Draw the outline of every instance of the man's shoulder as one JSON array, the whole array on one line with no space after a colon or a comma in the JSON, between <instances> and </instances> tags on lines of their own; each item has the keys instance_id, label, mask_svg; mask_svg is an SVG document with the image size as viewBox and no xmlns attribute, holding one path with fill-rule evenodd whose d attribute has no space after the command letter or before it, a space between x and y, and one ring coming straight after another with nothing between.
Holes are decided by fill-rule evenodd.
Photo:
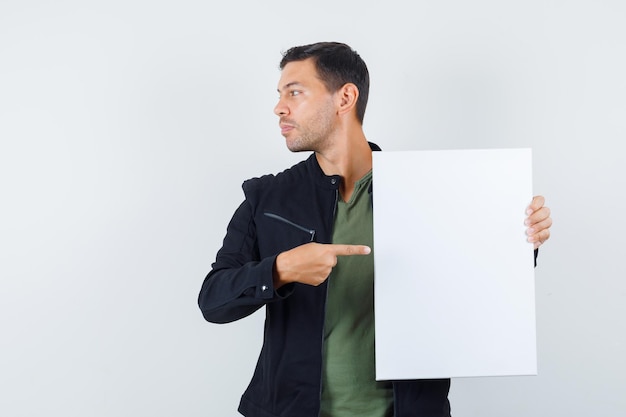
<instances>
[{"instance_id":1,"label":"man's shoulder","mask_svg":"<svg viewBox=\"0 0 626 417\"><path fill-rule=\"evenodd\" d=\"M310 169L311 157L308 158L276 174L268 174L257 177L254 177L244 181L242 187L246 193L258 191L258 190L291 185L301 183L302 179L309 176Z\"/></svg>"}]
</instances>

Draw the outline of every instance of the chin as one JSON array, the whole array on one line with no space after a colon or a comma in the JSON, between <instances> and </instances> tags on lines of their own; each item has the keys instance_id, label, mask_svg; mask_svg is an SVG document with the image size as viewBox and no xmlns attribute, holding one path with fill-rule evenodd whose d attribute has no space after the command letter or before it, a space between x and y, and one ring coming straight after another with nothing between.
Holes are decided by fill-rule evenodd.
<instances>
[{"instance_id":1,"label":"chin","mask_svg":"<svg viewBox=\"0 0 626 417\"><path fill-rule=\"evenodd\" d=\"M292 141L286 140L286 145L289 150L290 151L296 153L294 152L312 151L309 146L306 146L306 144L298 143L298 141Z\"/></svg>"}]
</instances>

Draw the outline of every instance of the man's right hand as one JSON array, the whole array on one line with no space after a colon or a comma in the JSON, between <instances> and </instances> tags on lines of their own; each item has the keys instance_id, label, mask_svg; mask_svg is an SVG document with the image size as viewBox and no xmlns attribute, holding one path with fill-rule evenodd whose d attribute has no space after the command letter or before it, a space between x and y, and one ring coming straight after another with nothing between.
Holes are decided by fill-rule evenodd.
<instances>
[{"instance_id":1,"label":"man's right hand","mask_svg":"<svg viewBox=\"0 0 626 417\"><path fill-rule=\"evenodd\" d=\"M286 284L292 282L297 282L313 286L317 286L323 283L329 276L333 268L337 263L337 256L368 255L372 251L368 246L360 245L330 244L323 244L312 242L297 247L279 254L276 259L274 267L274 288L277 289Z\"/></svg>"}]
</instances>

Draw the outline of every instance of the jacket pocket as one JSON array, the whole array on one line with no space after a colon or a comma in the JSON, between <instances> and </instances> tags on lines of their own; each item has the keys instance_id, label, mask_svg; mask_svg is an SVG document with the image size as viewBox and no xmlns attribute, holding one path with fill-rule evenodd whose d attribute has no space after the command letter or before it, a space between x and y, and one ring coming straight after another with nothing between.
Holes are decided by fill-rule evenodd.
<instances>
[{"instance_id":1,"label":"jacket pocket","mask_svg":"<svg viewBox=\"0 0 626 417\"><path fill-rule=\"evenodd\" d=\"M267 212L262 213L268 217L293 227L299 230L308 234L309 236L309 241L312 242L314 241L316 231L315 230L298 224L279 215L273 213Z\"/></svg>"}]
</instances>

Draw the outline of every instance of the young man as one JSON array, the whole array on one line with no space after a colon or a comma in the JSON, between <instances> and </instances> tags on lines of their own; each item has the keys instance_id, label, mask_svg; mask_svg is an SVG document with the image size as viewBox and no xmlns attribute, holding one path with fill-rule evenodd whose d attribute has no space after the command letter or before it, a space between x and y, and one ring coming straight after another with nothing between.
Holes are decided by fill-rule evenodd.
<instances>
[{"instance_id":1,"label":"young man","mask_svg":"<svg viewBox=\"0 0 626 417\"><path fill-rule=\"evenodd\" d=\"M362 128L369 87L368 69L360 56L347 45L339 43L318 43L292 48L286 52L280 64L282 72L278 86L279 100L275 110L287 146L292 152L313 151L308 159L277 175L268 175L243 182L245 200L232 217L222 246L200 292L199 305L205 318L210 322L223 323L243 318L265 305L266 313L264 341L255 372L238 409L247 417L426 417L450 416L448 397L450 380L375 381L374 361L373 258L370 254L373 238L371 188L372 150L380 149L367 141ZM550 213L541 196L534 198L528 209L528 239L537 247L549 238Z\"/></svg>"}]
</instances>

